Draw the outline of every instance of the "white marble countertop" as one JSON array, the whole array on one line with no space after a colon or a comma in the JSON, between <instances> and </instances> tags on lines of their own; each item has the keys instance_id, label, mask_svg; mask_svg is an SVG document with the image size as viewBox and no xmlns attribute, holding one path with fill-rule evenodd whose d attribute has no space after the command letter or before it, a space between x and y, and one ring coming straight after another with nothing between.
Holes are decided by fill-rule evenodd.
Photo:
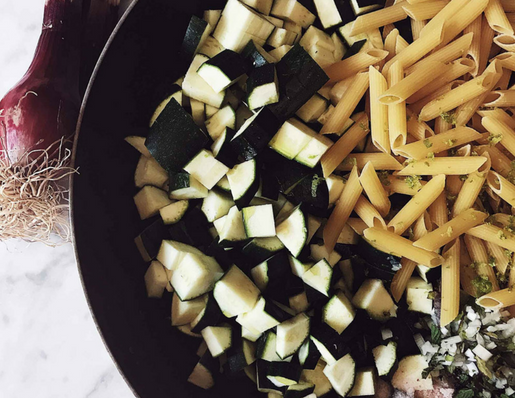
<instances>
[{"instance_id":1,"label":"white marble countertop","mask_svg":"<svg viewBox=\"0 0 515 398\"><path fill-rule=\"evenodd\" d=\"M29 397L48 398L124 398L134 396L116 369L103 344L91 317L81 285L71 244L52 249L40 244L28 245L22 242L12 242L0 245L0 398L25 398ZM0 0L0 35L3 39L0 54L0 98L22 76L31 60L40 30L44 0Z\"/></svg>"}]
</instances>

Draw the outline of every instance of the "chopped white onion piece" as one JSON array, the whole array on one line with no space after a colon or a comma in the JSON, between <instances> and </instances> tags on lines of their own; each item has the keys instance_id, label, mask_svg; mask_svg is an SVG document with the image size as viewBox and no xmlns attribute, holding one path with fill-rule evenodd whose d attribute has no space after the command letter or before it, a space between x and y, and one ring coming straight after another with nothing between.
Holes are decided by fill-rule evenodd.
<instances>
[{"instance_id":1,"label":"chopped white onion piece","mask_svg":"<svg viewBox=\"0 0 515 398\"><path fill-rule=\"evenodd\" d=\"M478 344L472 351L475 355L484 361L487 361L493 356L492 353L482 346L483 345Z\"/></svg>"}]
</instances>

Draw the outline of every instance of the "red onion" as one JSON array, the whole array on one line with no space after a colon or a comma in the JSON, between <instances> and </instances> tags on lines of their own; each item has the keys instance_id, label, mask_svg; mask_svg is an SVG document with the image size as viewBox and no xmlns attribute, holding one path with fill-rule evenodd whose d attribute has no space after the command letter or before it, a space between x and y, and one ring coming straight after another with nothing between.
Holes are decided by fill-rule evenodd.
<instances>
[{"instance_id":1,"label":"red onion","mask_svg":"<svg viewBox=\"0 0 515 398\"><path fill-rule=\"evenodd\" d=\"M18 236L32 241L49 242L51 234L55 232L65 238L69 237L67 226L67 190L65 177L73 172L68 166L70 154L67 145L73 136L80 106L79 83L80 34L81 0L46 0L42 31L32 63L23 78L6 95L0 102L0 241Z\"/></svg>"}]
</instances>

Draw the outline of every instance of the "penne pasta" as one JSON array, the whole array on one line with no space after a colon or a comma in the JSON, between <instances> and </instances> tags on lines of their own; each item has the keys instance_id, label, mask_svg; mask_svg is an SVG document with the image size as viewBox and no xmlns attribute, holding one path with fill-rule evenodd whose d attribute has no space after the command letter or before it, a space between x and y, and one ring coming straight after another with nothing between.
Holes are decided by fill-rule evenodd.
<instances>
[{"instance_id":1,"label":"penne pasta","mask_svg":"<svg viewBox=\"0 0 515 398\"><path fill-rule=\"evenodd\" d=\"M465 55L470 47L472 43L474 37L473 33L468 33L450 43L446 46L434 52L430 55L415 64L410 68L405 71L409 74L413 73L416 69L423 68L426 63L433 62L438 62L447 63L455 60Z\"/></svg>"},{"instance_id":2,"label":"penne pasta","mask_svg":"<svg viewBox=\"0 0 515 398\"><path fill-rule=\"evenodd\" d=\"M350 171L355 164L360 170L365 167L366 163L371 162L375 170L401 170L403 167L395 158L388 154L382 153L351 153L337 168L337 170L342 171Z\"/></svg>"},{"instance_id":3,"label":"penne pasta","mask_svg":"<svg viewBox=\"0 0 515 398\"><path fill-rule=\"evenodd\" d=\"M515 12L515 3L511 0L501 0L501 4L505 12Z\"/></svg>"},{"instance_id":4,"label":"penne pasta","mask_svg":"<svg viewBox=\"0 0 515 398\"><path fill-rule=\"evenodd\" d=\"M493 39L493 40L495 44L496 44L501 48L507 51L511 52L515 52L515 35L502 34L497 36Z\"/></svg>"},{"instance_id":5,"label":"penne pasta","mask_svg":"<svg viewBox=\"0 0 515 398\"><path fill-rule=\"evenodd\" d=\"M335 63L325 68L324 70L330 80L327 84L327 86L354 76L358 73L367 69L369 66L378 64L382 60L388 55L388 51L372 48L365 51L360 52L341 61Z\"/></svg>"},{"instance_id":6,"label":"penne pasta","mask_svg":"<svg viewBox=\"0 0 515 398\"><path fill-rule=\"evenodd\" d=\"M507 177L512 169L510 159L495 146L483 146L478 148L477 150L480 155L483 154L488 153L490 160L491 164L491 168L496 171L504 177Z\"/></svg>"},{"instance_id":7,"label":"penne pasta","mask_svg":"<svg viewBox=\"0 0 515 398\"><path fill-rule=\"evenodd\" d=\"M453 218L466 210L473 207L483 186L491 166L490 156L486 152L484 155L488 160L475 172L470 173L467 177L460 190L453 207Z\"/></svg>"},{"instance_id":8,"label":"penne pasta","mask_svg":"<svg viewBox=\"0 0 515 398\"><path fill-rule=\"evenodd\" d=\"M363 236L363 231L368 228L367 224L360 218L349 218L347 222L347 226L348 224L358 235Z\"/></svg>"},{"instance_id":9,"label":"penne pasta","mask_svg":"<svg viewBox=\"0 0 515 398\"><path fill-rule=\"evenodd\" d=\"M377 249L399 257L404 257L413 261L418 264L424 265L432 268L441 265L443 262L443 258L436 253L415 247L411 241L392 232L379 228L369 228L363 231L363 236L371 245Z\"/></svg>"},{"instance_id":10,"label":"penne pasta","mask_svg":"<svg viewBox=\"0 0 515 398\"><path fill-rule=\"evenodd\" d=\"M406 101L409 104L414 103L428 96L436 91L440 88L454 81L460 77L468 73L472 73L476 67L476 66L473 60L466 58L461 58L451 63L448 68L438 77L432 79L430 83L421 88L409 97Z\"/></svg>"},{"instance_id":11,"label":"penne pasta","mask_svg":"<svg viewBox=\"0 0 515 398\"><path fill-rule=\"evenodd\" d=\"M496 91L493 91L489 93L483 106L492 108L505 107L515 107L515 90L500 90Z\"/></svg>"},{"instance_id":12,"label":"penne pasta","mask_svg":"<svg viewBox=\"0 0 515 398\"><path fill-rule=\"evenodd\" d=\"M379 100L381 96L387 89L387 82L383 75L373 67L369 66L369 71L370 89L369 87L370 99L371 138L376 148L385 153L390 153L390 143L388 129L388 110L386 105L382 104Z\"/></svg>"},{"instance_id":13,"label":"penne pasta","mask_svg":"<svg viewBox=\"0 0 515 398\"><path fill-rule=\"evenodd\" d=\"M481 74L486 68L490 55L494 39L495 33L490 27L484 16L483 15L482 23L482 27L480 45L480 51L479 66L478 73Z\"/></svg>"},{"instance_id":14,"label":"penne pasta","mask_svg":"<svg viewBox=\"0 0 515 398\"><path fill-rule=\"evenodd\" d=\"M431 128L427 123L419 121L417 117L407 108L408 119L407 124L407 130L409 134L416 140L422 140L430 137L435 135L434 131Z\"/></svg>"},{"instance_id":15,"label":"penne pasta","mask_svg":"<svg viewBox=\"0 0 515 398\"><path fill-rule=\"evenodd\" d=\"M494 118L489 116L482 118L482 124L488 131L491 135L491 137L497 141L512 154L515 154L515 131L511 128L505 123L499 119Z\"/></svg>"},{"instance_id":16,"label":"penne pasta","mask_svg":"<svg viewBox=\"0 0 515 398\"><path fill-rule=\"evenodd\" d=\"M413 39L414 40L416 40L420 38L420 33L427 23L427 22L423 20L417 21L412 19L410 20Z\"/></svg>"},{"instance_id":17,"label":"penne pasta","mask_svg":"<svg viewBox=\"0 0 515 398\"><path fill-rule=\"evenodd\" d=\"M474 62L474 69L470 72L473 77L477 76L479 69L480 60L481 54L481 47L482 27L483 16L481 15L474 20L471 24L464 29L464 34L473 33L473 38L471 44L467 52L467 56Z\"/></svg>"},{"instance_id":18,"label":"penne pasta","mask_svg":"<svg viewBox=\"0 0 515 398\"><path fill-rule=\"evenodd\" d=\"M421 33L422 36L428 35L432 30L436 29L439 24L443 25L447 25L446 23L452 16L461 11L470 4L470 0L452 0L433 18L432 18Z\"/></svg>"},{"instance_id":19,"label":"penne pasta","mask_svg":"<svg viewBox=\"0 0 515 398\"><path fill-rule=\"evenodd\" d=\"M515 236L505 230L493 225L484 224L476 227L472 228L465 233L476 237L488 242L491 242L511 251L515 251Z\"/></svg>"},{"instance_id":20,"label":"penne pasta","mask_svg":"<svg viewBox=\"0 0 515 398\"><path fill-rule=\"evenodd\" d=\"M477 156L470 157L436 157L432 159L413 161L397 173L400 175L436 175L440 174L453 175L465 175L477 170L487 161L487 157Z\"/></svg>"},{"instance_id":21,"label":"penne pasta","mask_svg":"<svg viewBox=\"0 0 515 398\"><path fill-rule=\"evenodd\" d=\"M477 238L470 235L464 235L464 241L467 247L468 252L478 275L488 278L488 279L492 285L492 291L499 290L498 282L493 268L489 264L488 254L485 246L482 240Z\"/></svg>"},{"instance_id":22,"label":"penne pasta","mask_svg":"<svg viewBox=\"0 0 515 398\"><path fill-rule=\"evenodd\" d=\"M349 118L354 111L357 105L369 87L369 75L367 71L366 73L358 73L356 77L336 106L332 114L322 128L320 132L322 134L338 133L342 131Z\"/></svg>"},{"instance_id":23,"label":"penne pasta","mask_svg":"<svg viewBox=\"0 0 515 398\"><path fill-rule=\"evenodd\" d=\"M409 44L403 37L399 35L396 39L395 48L395 55L399 54L401 52L406 49L409 45Z\"/></svg>"},{"instance_id":24,"label":"penne pasta","mask_svg":"<svg viewBox=\"0 0 515 398\"><path fill-rule=\"evenodd\" d=\"M450 15L446 20L445 25L445 34L440 47L444 46L451 41L458 35L478 17L481 15L488 5L490 0L470 0L464 9L460 10L460 12Z\"/></svg>"},{"instance_id":25,"label":"penne pasta","mask_svg":"<svg viewBox=\"0 0 515 398\"><path fill-rule=\"evenodd\" d=\"M415 222L412 227L413 237L412 239L415 240L419 239L424 236L428 233L433 230L432 222L429 214L426 210Z\"/></svg>"},{"instance_id":26,"label":"penne pasta","mask_svg":"<svg viewBox=\"0 0 515 398\"><path fill-rule=\"evenodd\" d=\"M369 161L362 169L360 177L360 182L371 203L375 207L382 217L384 217L390 212L391 204L387 194L374 168L373 164Z\"/></svg>"},{"instance_id":27,"label":"penne pasta","mask_svg":"<svg viewBox=\"0 0 515 398\"><path fill-rule=\"evenodd\" d=\"M418 115L425 106L436 99L448 93L461 85L466 81L462 80L456 80L441 87L434 92L416 102L409 105L408 108L412 113ZM419 121L418 116L415 120Z\"/></svg>"},{"instance_id":28,"label":"penne pasta","mask_svg":"<svg viewBox=\"0 0 515 398\"><path fill-rule=\"evenodd\" d=\"M428 158L431 154L435 154L443 151L475 141L481 138L481 134L473 129L466 127L458 127L440 134L402 146L396 149L398 154L407 158L416 159L418 160Z\"/></svg>"},{"instance_id":29,"label":"penne pasta","mask_svg":"<svg viewBox=\"0 0 515 398\"><path fill-rule=\"evenodd\" d=\"M368 199L361 195L358 199L355 205L354 210L359 217L363 220L368 227L377 227L386 229L386 224L383 218L379 213L377 209L372 205Z\"/></svg>"},{"instance_id":30,"label":"penne pasta","mask_svg":"<svg viewBox=\"0 0 515 398\"><path fill-rule=\"evenodd\" d=\"M422 108L419 118L424 121L432 120L443 113L448 112L461 105L481 95L490 90L491 85L496 83L496 79L500 78L501 69L500 65L490 64L494 67L488 69L481 75L465 83L445 94L433 100Z\"/></svg>"},{"instance_id":31,"label":"penne pasta","mask_svg":"<svg viewBox=\"0 0 515 398\"><path fill-rule=\"evenodd\" d=\"M513 35L514 33L513 27L507 17L500 0L489 0L488 5L484 11L485 16L491 29L499 33Z\"/></svg>"},{"instance_id":32,"label":"penne pasta","mask_svg":"<svg viewBox=\"0 0 515 398\"><path fill-rule=\"evenodd\" d=\"M387 188L390 193L396 193L413 196L424 186L427 182L420 179L420 178L416 176L400 177L402 176L388 175Z\"/></svg>"},{"instance_id":33,"label":"penne pasta","mask_svg":"<svg viewBox=\"0 0 515 398\"><path fill-rule=\"evenodd\" d=\"M505 273L511 261L512 254L508 254L503 248L498 245L491 242L485 242L489 255L494 261L496 270L502 274L506 274ZM489 263L492 261L489 259Z\"/></svg>"},{"instance_id":34,"label":"penne pasta","mask_svg":"<svg viewBox=\"0 0 515 398\"><path fill-rule=\"evenodd\" d=\"M368 126L369 122L366 113L361 113L356 119L354 123L324 154L321 159L321 164L324 176L327 177L334 171L359 143L364 138L365 138L370 131Z\"/></svg>"},{"instance_id":35,"label":"penne pasta","mask_svg":"<svg viewBox=\"0 0 515 398\"><path fill-rule=\"evenodd\" d=\"M413 261L406 258L401 258L401 269L395 273L390 286L390 289L392 296L396 302L399 302L403 294L406 289L407 284L413 273L417 265L417 263Z\"/></svg>"},{"instance_id":36,"label":"penne pasta","mask_svg":"<svg viewBox=\"0 0 515 398\"><path fill-rule=\"evenodd\" d=\"M428 210L429 215L432 223L438 227L444 225L448 220L447 196L444 190L430 206Z\"/></svg>"},{"instance_id":37,"label":"penne pasta","mask_svg":"<svg viewBox=\"0 0 515 398\"><path fill-rule=\"evenodd\" d=\"M405 49L397 54L385 64L382 72L386 74L393 63L399 61L404 70L413 65L438 46L442 42L444 33L443 28L443 23L436 26L436 28L431 30L431 32L425 36L423 36L416 40ZM425 30L428 25L426 25Z\"/></svg>"},{"instance_id":38,"label":"penne pasta","mask_svg":"<svg viewBox=\"0 0 515 398\"><path fill-rule=\"evenodd\" d=\"M463 241L463 238L460 238L460 283L462 290L468 294L473 297L477 297L477 290L474 281L478 276L476 271L472 265L472 261L467 250L466 246Z\"/></svg>"},{"instance_id":39,"label":"penne pasta","mask_svg":"<svg viewBox=\"0 0 515 398\"><path fill-rule=\"evenodd\" d=\"M397 39L398 35L399 37L399 33L398 29L394 29L385 37L384 42L384 50L388 52L387 58L383 59L387 62L392 58L394 57L396 53L395 51Z\"/></svg>"},{"instance_id":40,"label":"penne pasta","mask_svg":"<svg viewBox=\"0 0 515 398\"><path fill-rule=\"evenodd\" d=\"M407 134L407 114L405 101L398 104L388 106L388 114L389 134L390 146L393 152L396 153L396 147L406 144ZM400 63L396 62L390 69L388 75L388 79L389 87L391 87L403 80L404 74Z\"/></svg>"},{"instance_id":41,"label":"penne pasta","mask_svg":"<svg viewBox=\"0 0 515 398\"><path fill-rule=\"evenodd\" d=\"M494 58L498 60L502 67L508 69L512 71L515 71L515 53L503 53L501 54L500 54Z\"/></svg>"},{"instance_id":42,"label":"penne pasta","mask_svg":"<svg viewBox=\"0 0 515 398\"><path fill-rule=\"evenodd\" d=\"M365 14L357 17L352 26L350 33L353 36L370 31L371 30L406 19L407 15L404 9L404 2L400 2L395 5Z\"/></svg>"},{"instance_id":43,"label":"penne pasta","mask_svg":"<svg viewBox=\"0 0 515 398\"><path fill-rule=\"evenodd\" d=\"M323 238L325 246L329 253L333 251L339 235L344 227L358 200L362 192L362 188L359 179L357 168L354 166L338 200L323 230Z\"/></svg>"},{"instance_id":44,"label":"penne pasta","mask_svg":"<svg viewBox=\"0 0 515 398\"><path fill-rule=\"evenodd\" d=\"M416 193L408 203L392 218L388 224L388 229L400 235L410 227L416 219L420 217L425 211L436 199L443 191L445 186L445 175L438 175L429 181L420 191Z\"/></svg>"},{"instance_id":45,"label":"penne pasta","mask_svg":"<svg viewBox=\"0 0 515 398\"><path fill-rule=\"evenodd\" d=\"M391 87L378 98L380 102L387 105L394 105L407 100L410 97L422 88L431 83L433 79L437 78L450 70L451 66L435 61L426 64L425 68L420 68L404 78L398 83Z\"/></svg>"},{"instance_id":46,"label":"penne pasta","mask_svg":"<svg viewBox=\"0 0 515 398\"><path fill-rule=\"evenodd\" d=\"M426 250L434 251L447 244L483 222L487 218L487 214L473 209L468 209L441 226L414 242L414 246L422 248Z\"/></svg>"},{"instance_id":47,"label":"penne pasta","mask_svg":"<svg viewBox=\"0 0 515 398\"><path fill-rule=\"evenodd\" d=\"M450 242L443 250L442 255L444 259L441 272L442 273L441 290L441 303L440 324L442 327L447 325L451 322L458 316L460 304L460 240L456 239L454 242Z\"/></svg>"},{"instance_id":48,"label":"penne pasta","mask_svg":"<svg viewBox=\"0 0 515 398\"><path fill-rule=\"evenodd\" d=\"M440 0L436 0L432 1L428 1L415 4L410 4L400 3L405 13L413 20L418 21L422 21L431 19L439 13L447 4L447 2Z\"/></svg>"},{"instance_id":49,"label":"penne pasta","mask_svg":"<svg viewBox=\"0 0 515 398\"><path fill-rule=\"evenodd\" d=\"M515 206L515 186L505 178L498 173L490 171L487 176L487 182L490 189L502 199L508 203L513 207Z\"/></svg>"},{"instance_id":50,"label":"penne pasta","mask_svg":"<svg viewBox=\"0 0 515 398\"><path fill-rule=\"evenodd\" d=\"M515 290L511 285L510 287L489 293L482 296L476 299L476 304L491 310L498 309L515 305Z\"/></svg>"}]
</instances>

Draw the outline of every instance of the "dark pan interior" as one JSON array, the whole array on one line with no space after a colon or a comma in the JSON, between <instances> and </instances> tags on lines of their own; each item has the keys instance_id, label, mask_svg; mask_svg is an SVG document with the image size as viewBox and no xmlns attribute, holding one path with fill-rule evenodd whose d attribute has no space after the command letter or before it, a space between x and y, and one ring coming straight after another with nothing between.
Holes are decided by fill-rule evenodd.
<instances>
[{"instance_id":1,"label":"dark pan interior","mask_svg":"<svg viewBox=\"0 0 515 398\"><path fill-rule=\"evenodd\" d=\"M170 299L152 300L146 297L143 277L147 266L142 260L134 244L134 238L144 229L135 209L132 197L136 191L133 185L133 175L139 154L122 140L127 135L146 135L148 122L156 96L156 90L184 74L188 65L180 62L177 55L191 12L200 15L203 9L221 9L225 2L221 0L139 0L121 27L106 53L90 91L76 147L75 161L80 173L74 178L72 197L73 220L77 256L85 290L94 316L107 346L123 374L137 395L143 398L178 397L243 397L262 396L248 379L226 381L220 380L214 389L206 392L190 384L186 381L198 358L195 354L201 340L184 335L170 326Z\"/></svg>"}]
</instances>

